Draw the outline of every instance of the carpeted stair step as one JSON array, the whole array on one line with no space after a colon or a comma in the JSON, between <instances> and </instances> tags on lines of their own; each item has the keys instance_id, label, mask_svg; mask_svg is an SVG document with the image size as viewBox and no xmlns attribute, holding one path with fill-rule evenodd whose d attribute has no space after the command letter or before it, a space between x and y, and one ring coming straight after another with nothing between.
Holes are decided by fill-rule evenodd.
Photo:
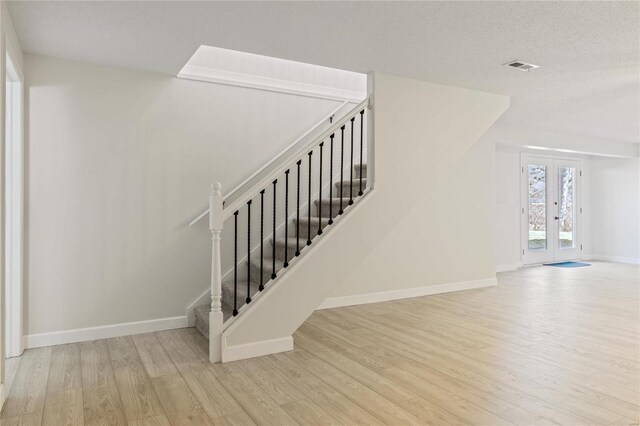
<instances>
[{"instance_id":1,"label":"carpeted stair step","mask_svg":"<svg viewBox=\"0 0 640 426\"><path fill-rule=\"evenodd\" d=\"M322 216L324 218L329 216L330 210L329 206L332 204L331 214L334 219L339 215L340 205L340 198L338 197L331 198L333 199L325 198L319 200L315 200L316 208L316 215ZM344 211L348 206L349 201L348 197L342 197L342 210Z\"/></svg>"},{"instance_id":2,"label":"carpeted stair step","mask_svg":"<svg viewBox=\"0 0 640 426\"><path fill-rule=\"evenodd\" d=\"M285 257L285 238L281 237L276 239L275 243L276 249L276 258L284 261ZM295 257L297 238L295 237L289 237L287 247L287 257L288 261ZM301 234L298 247L301 251L306 245L307 237L306 228L303 231L301 228ZM318 230L312 228L312 232L311 236L312 240ZM295 234L295 227L293 230Z\"/></svg>"},{"instance_id":3,"label":"carpeted stair step","mask_svg":"<svg viewBox=\"0 0 640 426\"><path fill-rule=\"evenodd\" d=\"M223 320L226 321L232 317L234 301L234 290L233 281L227 281L222 283L222 302ZM196 329L208 339L209 337L209 314L211 307L211 303L199 306L194 309ZM247 281L238 281L237 307L239 309L246 304L247 286ZM258 291L258 284L251 282L251 292L253 298Z\"/></svg>"},{"instance_id":4,"label":"carpeted stair step","mask_svg":"<svg viewBox=\"0 0 640 426\"><path fill-rule=\"evenodd\" d=\"M196 307L194 310L195 322L195 327L208 341L209 337L209 315L211 307L211 304L207 304ZM230 306L223 302L222 308L223 314L223 321L225 321L232 317L232 305Z\"/></svg>"},{"instance_id":5,"label":"carpeted stair step","mask_svg":"<svg viewBox=\"0 0 640 426\"><path fill-rule=\"evenodd\" d=\"M312 216L310 219L305 216L300 218L300 224L299 228L300 232L300 241L301 245L306 244L308 233L308 227L309 221L311 224L311 233L312 237L317 234L320 218L316 216ZM328 217L322 217L322 230L328 225ZM293 228L295 233L295 219Z\"/></svg>"},{"instance_id":6,"label":"carpeted stair step","mask_svg":"<svg viewBox=\"0 0 640 426\"><path fill-rule=\"evenodd\" d=\"M204 336L208 339L209 337L209 320L210 304L207 304L196 307L194 310L195 320L195 326L198 331Z\"/></svg>"},{"instance_id":7,"label":"carpeted stair step","mask_svg":"<svg viewBox=\"0 0 640 426\"><path fill-rule=\"evenodd\" d=\"M263 268L263 284L265 285L271 280L272 268L272 260L271 255L269 250L269 255L265 255L264 259ZM259 283L260 279L260 258L256 257L251 260L250 264L252 281ZM283 267L283 259L276 258L276 275Z\"/></svg>"},{"instance_id":8,"label":"carpeted stair step","mask_svg":"<svg viewBox=\"0 0 640 426\"><path fill-rule=\"evenodd\" d=\"M343 198L345 197L348 199L350 196L351 186L352 188L352 195L354 199L357 197L360 189L360 180L354 177L353 182L351 182L348 180L344 180L342 183L342 190ZM340 191L340 182L337 182L334 184L335 188L334 193L334 197L339 197ZM366 182L367 182L366 178L362 178L362 186L363 192L366 187Z\"/></svg>"},{"instance_id":9,"label":"carpeted stair step","mask_svg":"<svg viewBox=\"0 0 640 426\"><path fill-rule=\"evenodd\" d=\"M354 165L354 178L359 178L360 176L360 165L358 164L359 165ZM362 174L363 178L366 178L367 176L367 164L362 164Z\"/></svg>"},{"instance_id":10,"label":"carpeted stair step","mask_svg":"<svg viewBox=\"0 0 640 426\"><path fill-rule=\"evenodd\" d=\"M224 282L222 283L222 294L223 312L228 307L231 313L233 309L234 287L233 280ZM238 289L237 300L237 305L238 309L245 304L247 296L247 280L238 280L237 289ZM259 291L257 282L260 278L256 275L254 278L252 275L251 290L251 296L252 296Z\"/></svg>"}]
</instances>

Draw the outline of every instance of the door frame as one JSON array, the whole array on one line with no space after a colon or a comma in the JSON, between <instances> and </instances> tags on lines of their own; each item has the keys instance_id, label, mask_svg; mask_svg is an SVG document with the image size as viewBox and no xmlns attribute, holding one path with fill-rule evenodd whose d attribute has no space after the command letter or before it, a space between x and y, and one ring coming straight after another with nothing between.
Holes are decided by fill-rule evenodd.
<instances>
[{"instance_id":1,"label":"door frame","mask_svg":"<svg viewBox=\"0 0 640 426\"><path fill-rule=\"evenodd\" d=\"M526 266L537 265L557 261L578 260L582 259L583 253L583 235L582 230L583 220L583 198L582 193L584 168L582 158L576 157L527 152L521 152L520 159L520 248L521 265ZM526 162L531 159L538 159L550 168L551 172L550 177L546 179L547 203L546 207L547 223L547 241L549 245L553 244L553 248L548 246L543 255L537 256L527 255L528 245L528 180L525 171ZM577 163L576 170L577 175L575 183L576 209L574 238L577 256L572 257L559 256L557 247L559 227L556 220L549 221L554 215L554 201L557 201L558 196L556 163L564 161Z\"/></svg>"},{"instance_id":2,"label":"door frame","mask_svg":"<svg viewBox=\"0 0 640 426\"><path fill-rule=\"evenodd\" d=\"M4 357L8 358L22 355L24 349L23 298L24 212L24 139L23 135L24 123L24 76L8 48L6 52L5 105L5 152L4 171L5 239L4 243L5 287L5 300Z\"/></svg>"}]
</instances>

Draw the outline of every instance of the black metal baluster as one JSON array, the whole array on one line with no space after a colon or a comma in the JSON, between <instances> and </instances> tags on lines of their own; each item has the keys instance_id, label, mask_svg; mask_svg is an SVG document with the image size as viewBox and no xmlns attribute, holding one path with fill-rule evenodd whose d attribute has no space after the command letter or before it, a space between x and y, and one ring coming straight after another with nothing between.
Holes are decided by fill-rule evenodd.
<instances>
[{"instance_id":1,"label":"black metal baluster","mask_svg":"<svg viewBox=\"0 0 640 426\"><path fill-rule=\"evenodd\" d=\"M354 167L353 160L354 127L354 123L355 117L352 117L350 121L351 121L351 125L350 146L351 146L350 153L350 195L348 204L351 205L353 204L353 171Z\"/></svg>"},{"instance_id":2,"label":"black metal baluster","mask_svg":"<svg viewBox=\"0 0 640 426\"><path fill-rule=\"evenodd\" d=\"M288 267L288 194L289 176L290 170L286 170L285 175L285 249L284 247L285 259L282 267Z\"/></svg>"},{"instance_id":3,"label":"black metal baluster","mask_svg":"<svg viewBox=\"0 0 640 426\"><path fill-rule=\"evenodd\" d=\"M264 238L263 234L264 230L264 195L265 191L264 189L260 191L261 200L260 213L260 280L259 291L264 291L263 276L263 263L264 259L263 246Z\"/></svg>"},{"instance_id":4,"label":"black metal baluster","mask_svg":"<svg viewBox=\"0 0 640 426\"><path fill-rule=\"evenodd\" d=\"M276 279L276 264L275 266L276 259L275 246L276 224L276 191L277 179L273 181L273 223L272 246L272 272L271 279Z\"/></svg>"},{"instance_id":5,"label":"black metal baluster","mask_svg":"<svg viewBox=\"0 0 640 426\"><path fill-rule=\"evenodd\" d=\"M363 195L362 181L363 177L362 175L363 161L363 123L364 111L363 109L360 113L360 123L361 127L360 142L360 165L359 186L359 192L358 194L359 196Z\"/></svg>"},{"instance_id":6,"label":"black metal baluster","mask_svg":"<svg viewBox=\"0 0 640 426\"><path fill-rule=\"evenodd\" d=\"M234 291L233 316L236 316L238 314L237 303L237 237L238 231L237 233L238 223L238 211L235 211L234 214Z\"/></svg>"},{"instance_id":7,"label":"black metal baluster","mask_svg":"<svg viewBox=\"0 0 640 426\"><path fill-rule=\"evenodd\" d=\"M300 172L301 160L298 160L297 165L297 184L296 188L297 194L296 223L296 248L295 257L300 255L299 239L300 231L300 224L299 226L300 218Z\"/></svg>"},{"instance_id":8,"label":"black metal baluster","mask_svg":"<svg viewBox=\"0 0 640 426\"><path fill-rule=\"evenodd\" d=\"M323 159L323 151L324 141L320 143L320 151L319 174L319 195L318 199L321 200L322 198L322 181ZM322 234L322 210L320 207L318 217L319 215L319 221L317 234L320 235Z\"/></svg>"},{"instance_id":9,"label":"black metal baluster","mask_svg":"<svg viewBox=\"0 0 640 426\"><path fill-rule=\"evenodd\" d=\"M338 212L341 216L343 213L343 174L344 168L343 164L344 158L344 134L345 126L344 124L341 128L341 142L340 175L340 195L339 212Z\"/></svg>"},{"instance_id":10,"label":"black metal baluster","mask_svg":"<svg viewBox=\"0 0 640 426\"><path fill-rule=\"evenodd\" d=\"M308 234L307 245L311 245L312 241L311 240L311 195L312 182L311 180L312 174L312 157L313 151L308 152L308 160L309 170L308 174L309 178L308 185Z\"/></svg>"},{"instance_id":11,"label":"black metal baluster","mask_svg":"<svg viewBox=\"0 0 640 426\"><path fill-rule=\"evenodd\" d=\"M251 254L251 206L252 200L248 200L247 205L247 258L249 262ZM250 284L251 286L250 273L251 269L249 265L247 268L247 296L245 301L247 304L251 302L251 296L250 298L251 293Z\"/></svg>"},{"instance_id":12,"label":"black metal baluster","mask_svg":"<svg viewBox=\"0 0 640 426\"><path fill-rule=\"evenodd\" d=\"M332 202L333 196L332 198L333 190L333 150L334 140L335 134L331 134L330 137L330 189L329 187L330 194L329 201L330 199L329 208L329 218L328 223L330 226L333 222L332 213Z\"/></svg>"}]
</instances>

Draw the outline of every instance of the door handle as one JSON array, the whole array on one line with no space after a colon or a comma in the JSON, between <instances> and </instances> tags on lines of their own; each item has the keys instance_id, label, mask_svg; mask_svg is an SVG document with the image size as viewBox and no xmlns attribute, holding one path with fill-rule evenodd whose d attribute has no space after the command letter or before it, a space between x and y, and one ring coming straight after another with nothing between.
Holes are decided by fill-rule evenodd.
<instances>
[{"instance_id":1,"label":"door handle","mask_svg":"<svg viewBox=\"0 0 640 426\"><path fill-rule=\"evenodd\" d=\"M557 216L554 217L555 220L559 220L559 217Z\"/></svg>"}]
</instances>

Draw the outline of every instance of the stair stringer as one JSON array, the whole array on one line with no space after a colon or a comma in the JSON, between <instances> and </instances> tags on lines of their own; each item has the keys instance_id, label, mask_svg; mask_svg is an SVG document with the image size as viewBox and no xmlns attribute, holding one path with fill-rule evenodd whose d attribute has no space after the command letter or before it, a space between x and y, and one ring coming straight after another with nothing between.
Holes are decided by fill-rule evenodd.
<instances>
[{"instance_id":1,"label":"stair stringer","mask_svg":"<svg viewBox=\"0 0 640 426\"><path fill-rule=\"evenodd\" d=\"M362 249L357 239L348 238L349 233L341 233L339 229L357 220L361 209L365 209L376 194L373 189L368 189L358 202L346 209L344 214L334 219L334 223L324 229L321 238L314 239L309 253L291 261L290 265L269 288L269 292L251 303L246 309L222 334L222 362L226 362L274 353L282 352L293 349L293 334L299 327L329 296L334 287L342 281L338 277L345 276L356 266L347 262L340 262L341 253L354 250ZM313 276L313 281L322 285L299 285L309 280Z\"/></svg>"}]
</instances>

